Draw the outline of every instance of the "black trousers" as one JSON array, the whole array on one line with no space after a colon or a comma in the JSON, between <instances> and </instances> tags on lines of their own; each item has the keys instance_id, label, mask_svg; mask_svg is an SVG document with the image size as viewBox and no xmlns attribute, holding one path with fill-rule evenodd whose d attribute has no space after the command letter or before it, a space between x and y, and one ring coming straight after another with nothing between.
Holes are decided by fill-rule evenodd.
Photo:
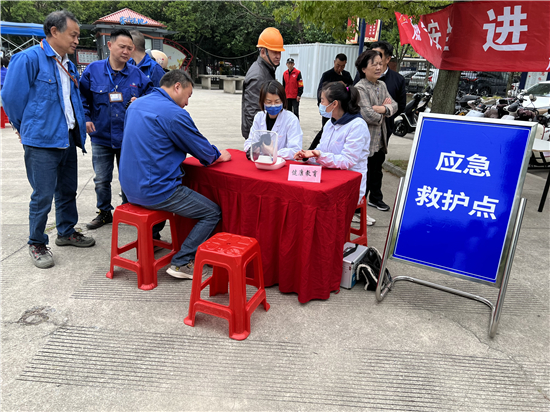
<instances>
[{"instance_id":1,"label":"black trousers","mask_svg":"<svg viewBox=\"0 0 550 412\"><path fill-rule=\"evenodd\" d=\"M315 137L310 146L308 149L309 150L315 150L319 143L320 142L324 126L329 119L325 117L322 117L322 127L321 129Z\"/></svg>"},{"instance_id":2,"label":"black trousers","mask_svg":"<svg viewBox=\"0 0 550 412\"><path fill-rule=\"evenodd\" d=\"M292 112L299 118L299 103L297 99L287 99L287 110L288 110Z\"/></svg>"},{"instance_id":3,"label":"black trousers","mask_svg":"<svg viewBox=\"0 0 550 412\"><path fill-rule=\"evenodd\" d=\"M366 192L365 197L372 202L381 201L383 200L383 195L381 190L382 184L383 173L382 168L386 156L383 149L381 149L368 158L368 164L367 179L366 188Z\"/></svg>"}]
</instances>

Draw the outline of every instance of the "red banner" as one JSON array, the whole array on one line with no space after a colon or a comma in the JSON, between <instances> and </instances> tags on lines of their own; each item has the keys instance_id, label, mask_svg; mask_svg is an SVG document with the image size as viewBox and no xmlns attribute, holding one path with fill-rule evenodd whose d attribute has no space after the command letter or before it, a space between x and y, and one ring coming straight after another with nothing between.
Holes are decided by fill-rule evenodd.
<instances>
[{"instance_id":1,"label":"red banner","mask_svg":"<svg viewBox=\"0 0 550 412\"><path fill-rule=\"evenodd\" d=\"M475 1L455 3L438 12L422 16L417 24L413 24L410 17L396 12L401 44L410 44L416 52L428 60L437 68L446 70L519 72L550 71L550 1Z\"/></svg>"}]
</instances>

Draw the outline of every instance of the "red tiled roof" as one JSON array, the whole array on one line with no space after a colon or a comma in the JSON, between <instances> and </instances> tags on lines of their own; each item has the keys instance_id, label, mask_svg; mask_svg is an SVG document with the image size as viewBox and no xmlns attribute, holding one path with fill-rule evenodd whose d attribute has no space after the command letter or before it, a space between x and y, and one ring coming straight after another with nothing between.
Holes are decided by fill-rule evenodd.
<instances>
[{"instance_id":1,"label":"red tiled roof","mask_svg":"<svg viewBox=\"0 0 550 412\"><path fill-rule=\"evenodd\" d=\"M124 25L139 26L160 27L165 28L165 25L136 12L128 8L123 9L109 15L103 17L94 22L94 24L103 23L117 24Z\"/></svg>"}]
</instances>

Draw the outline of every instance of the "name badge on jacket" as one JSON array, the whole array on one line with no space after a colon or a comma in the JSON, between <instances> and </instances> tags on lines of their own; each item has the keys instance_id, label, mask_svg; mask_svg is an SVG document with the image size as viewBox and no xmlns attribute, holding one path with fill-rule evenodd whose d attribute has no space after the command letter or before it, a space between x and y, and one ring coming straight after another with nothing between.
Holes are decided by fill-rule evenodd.
<instances>
[{"instance_id":1,"label":"name badge on jacket","mask_svg":"<svg viewBox=\"0 0 550 412\"><path fill-rule=\"evenodd\" d=\"M113 92L109 93L109 98L111 103L116 102L123 102L123 97L121 92Z\"/></svg>"}]
</instances>

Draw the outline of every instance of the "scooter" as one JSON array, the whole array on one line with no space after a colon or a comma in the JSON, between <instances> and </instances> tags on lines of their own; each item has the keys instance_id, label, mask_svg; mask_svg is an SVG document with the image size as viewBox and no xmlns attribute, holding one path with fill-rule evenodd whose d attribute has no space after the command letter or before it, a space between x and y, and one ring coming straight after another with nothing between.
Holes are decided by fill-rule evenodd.
<instances>
[{"instance_id":1,"label":"scooter","mask_svg":"<svg viewBox=\"0 0 550 412\"><path fill-rule=\"evenodd\" d=\"M396 119L394 124L395 126L394 134L397 136L402 137L409 133L415 132L419 113L424 112L429 112L428 104L431 99L433 94L431 89L429 86L424 93L415 93L411 101L407 104L403 113Z\"/></svg>"},{"instance_id":2,"label":"scooter","mask_svg":"<svg viewBox=\"0 0 550 412\"><path fill-rule=\"evenodd\" d=\"M480 99L480 97L476 95L465 94L463 91L459 91L455 100L455 115L464 116L472 109L467 102Z\"/></svg>"}]
</instances>

